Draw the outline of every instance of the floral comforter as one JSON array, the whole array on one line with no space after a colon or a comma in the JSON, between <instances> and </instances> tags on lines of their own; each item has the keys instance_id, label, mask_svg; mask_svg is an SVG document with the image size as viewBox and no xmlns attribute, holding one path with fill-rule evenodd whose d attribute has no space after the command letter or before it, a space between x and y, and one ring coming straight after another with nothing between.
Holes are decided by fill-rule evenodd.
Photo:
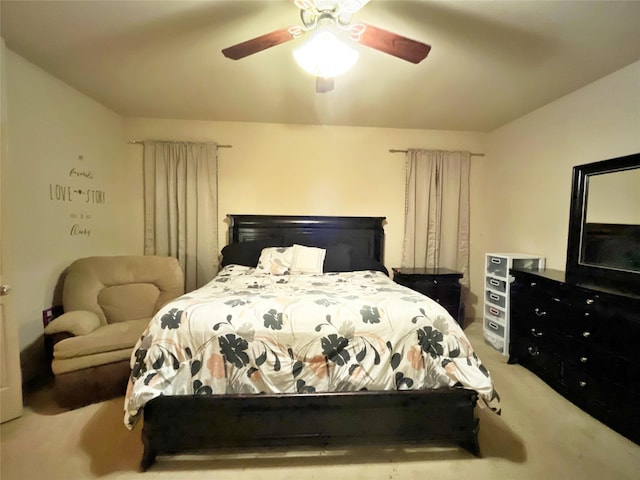
<instances>
[{"instance_id":1,"label":"floral comforter","mask_svg":"<svg viewBox=\"0 0 640 480\"><path fill-rule=\"evenodd\" d=\"M134 426L146 402L160 395L175 395L241 393L299 393L333 391L412 389L430 389L446 386L461 386L475 390L490 408L499 412L499 398L494 389L490 375L474 352L463 331L442 306L427 297L395 283L381 272L360 271L356 272L294 275L256 275L253 268L231 265L226 267L207 285L168 304L158 312L135 346L131 360L132 372L125 400L125 424L130 429Z\"/></svg>"}]
</instances>

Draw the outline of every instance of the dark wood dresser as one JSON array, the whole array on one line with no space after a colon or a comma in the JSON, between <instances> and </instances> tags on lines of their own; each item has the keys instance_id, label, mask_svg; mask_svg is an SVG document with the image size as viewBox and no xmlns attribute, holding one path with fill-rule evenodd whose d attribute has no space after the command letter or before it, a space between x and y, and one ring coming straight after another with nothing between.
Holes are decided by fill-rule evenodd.
<instances>
[{"instance_id":1,"label":"dark wood dresser","mask_svg":"<svg viewBox=\"0 0 640 480\"><path fill-rule=\"evenodd\" d=\"M569 282L564 271L546 269L539 272L513 270L509 270L514 279L510 292L511 326L509 363L519 363L537 375L558 392L585 411L636 443L640 443L640 297Z\"/></svg>"},{"instance_id":2,"label":"dark wood dresser","mask_svg":"<svg viewBox=\"0 0 640 480\"><path fill-rule=\"evenodd\" d=\"M464 275L460 272L444 268L393 268L393 280L397 283L412 289L429 297L441 304L462 327L464 327L464 311L461 300L461 285L459 281Z\"/></svg>"}]
</instances>

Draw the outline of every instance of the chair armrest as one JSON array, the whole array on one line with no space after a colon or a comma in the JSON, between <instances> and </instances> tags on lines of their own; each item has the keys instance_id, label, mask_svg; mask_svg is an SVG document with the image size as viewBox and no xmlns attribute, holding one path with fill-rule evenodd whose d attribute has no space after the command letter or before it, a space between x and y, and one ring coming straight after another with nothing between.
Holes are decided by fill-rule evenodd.
<instances>
[{"instance_id":1,"label":"chair armrest","mask_svg":"<svg viewBox=\"0 0 640 480\"><path fill-rule=\"evenodd\" d=\"M54 356L54 346L59 342L68 338L74 337L74 335L68 332L59 332L61 333L48 334L44 336L45 348L46 354L49 361L53 360Z\"/></svg>"},{"instance_id":2,"label":"chair armrest","mask_svg":"<svg viewBox=\"0 0 640 480\"><path fill-rule=\"evenodd\" d=\"M47 336L63 332L67 332L75 336L86 335L92 332L99 327L101 323L99 318L94 312L78 310L67 312L58 317L53 320L45 327L44 332Z\"/></svg>"}]
</instances>

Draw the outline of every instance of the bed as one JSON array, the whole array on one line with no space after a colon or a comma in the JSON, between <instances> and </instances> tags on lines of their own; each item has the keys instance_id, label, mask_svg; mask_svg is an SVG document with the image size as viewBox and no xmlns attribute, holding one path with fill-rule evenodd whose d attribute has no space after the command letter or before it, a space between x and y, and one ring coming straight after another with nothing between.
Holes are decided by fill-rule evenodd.
<instances>
[{"instance_id":1,"label":"bed","mask_svg":"<svg viewBox=\"0 0 640 480\"><path fill-rule=\"evenodd\" d=\"M427 443L457 444L478 456L476 403L500 413L499 400L489 373L476 355L461 329L441 305L414 291L392 282L383 263L384 217L348 217L229 215L229 243L222 251L222 270L209 284L166 305L156 315L134 349L131 361L132 372L125 400L125 423L128 428L143 420L142 441L145 446L140 470L146 471L160 455L225 448Z\"/></svg>"}]
</instances>

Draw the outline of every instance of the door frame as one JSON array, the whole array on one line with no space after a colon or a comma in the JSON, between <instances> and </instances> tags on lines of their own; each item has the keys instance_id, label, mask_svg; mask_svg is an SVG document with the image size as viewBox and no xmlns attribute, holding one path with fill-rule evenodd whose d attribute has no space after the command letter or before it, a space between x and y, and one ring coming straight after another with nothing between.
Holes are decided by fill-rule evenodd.
<instances>
[{"instance_id":1,"label":"door frame","mask_svg":"<svg viewBox=\"0 0 640 480\"><path fill-rule=\"evenodd\" d=\"M22 379L20 361L20 351L18 334L12 310L11 294L0 295L0 417L0 421L4 422L22 416L23 406ZM2 188L2 180L3 163L8 155L7 124L6 80L5 73L5 57L6 53L4 39L0 39L0 285L4 285L5 277L6 259L10 258L7 250L8 246L5 221L6 217L3 210L8 203L3 196L6 189Z\"/></svg>"}]
</instances>

